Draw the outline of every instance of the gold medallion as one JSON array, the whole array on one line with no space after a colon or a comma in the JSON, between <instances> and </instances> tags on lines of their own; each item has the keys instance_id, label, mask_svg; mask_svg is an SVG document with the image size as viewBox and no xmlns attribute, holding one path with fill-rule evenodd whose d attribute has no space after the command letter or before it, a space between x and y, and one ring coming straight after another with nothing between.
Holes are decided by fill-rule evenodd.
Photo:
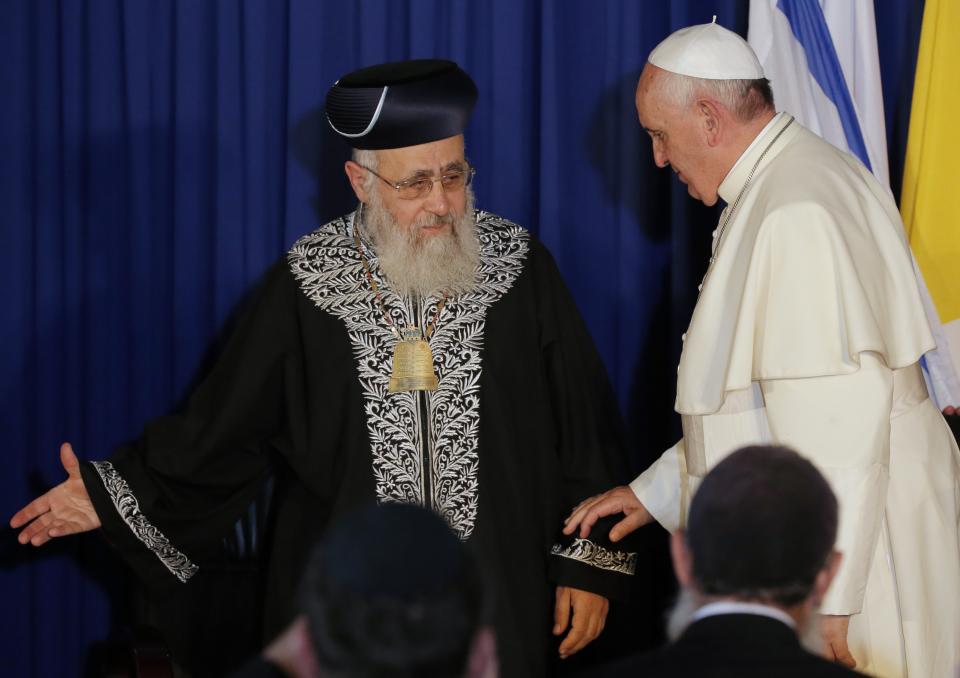
<instances>
[{"instance_id":1,"label":"gold medallion","mask_svg":"<svg viewBox=\"0 0 960 678\"><path fill-rule=\"evenodd\" d=\"M401 333L401 338L397 343L394 350L392 372L388 388L389 392L410 391L432 391L438 389L438 380L433 367L432 351L419 328L414 326L406 326Z\"/></svg>"}]
</instances>

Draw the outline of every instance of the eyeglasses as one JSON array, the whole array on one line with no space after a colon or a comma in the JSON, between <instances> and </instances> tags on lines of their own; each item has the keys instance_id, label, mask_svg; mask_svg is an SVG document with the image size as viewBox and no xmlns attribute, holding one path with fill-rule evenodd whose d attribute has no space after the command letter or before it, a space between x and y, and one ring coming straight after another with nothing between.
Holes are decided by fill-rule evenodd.
<instances>
[{"instance_id":1,"label":"eyeglasses","mask_svg":"<svg viewBox=\"0 0 960 678\"><path fill-rule=\"evenodd\" d=\"M401 199L411 200L425 197L431 193L435 182L439 182L444 192L455 192L461 190L470 184L476 171L472 166L462 170L449 170L437 178L424 176L411 178L400 182L393 182L385 178L370 168L360 165L364 169L394 188Z\"/></svg>"}]
</instances>

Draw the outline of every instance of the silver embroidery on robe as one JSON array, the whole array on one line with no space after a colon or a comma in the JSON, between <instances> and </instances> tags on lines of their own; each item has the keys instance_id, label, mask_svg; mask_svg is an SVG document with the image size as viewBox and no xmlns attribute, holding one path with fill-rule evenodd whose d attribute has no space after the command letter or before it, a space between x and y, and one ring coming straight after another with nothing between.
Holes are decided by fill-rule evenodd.
<instances>
[{"instance_id":1,"label":"silver embroidery on robe","mask_svg":"<svg viewBox=\"0 0 960 678\"><path fill-rule=\"evenodd\" d=\"M486 310L509 290L520 273L529 248L529 235L521 227L479 209L476 214L480 253L474 290L446 302L430 340L439 386L436 391L426 392L430 469L423 469L421 425L414 392L387 392L395 342L367 280L353 239L352 216L333 221L298 240L287 256L292 272L309 300L345 322L356 360L368 424L378 501L401 502L430 506L440 513L461 539L467 539L474 529L478 503L479 386ZM385 304L396 326L420 324L410 317L410 303L391 291L380 275L375 253L364 250L380 285ZM421 312L421 318L432 318L438 300L430 299ZM431 497L424 497L424 473L428 474Z\"/></svg>"},{"instance_id":2,"label":"silver embroidery on robe","mask_svg":"<svg viewBox=\"0 0 960 678\"><path fill-rule=\"evenodd\" d=\"M551 552L555 555L579 561L591 566L628 575L634 575L638 558L637 553L608 549L587 539L577 538L565 548L558 544L554 545Z\"/></svg>"},{"instance_id":3,"label":"silver embroidery on robe","mask_svg":"<svg viewBox=\"0 0 960 678\"><path fill-rule=\"evenodd\" d=\"M96 461L91 463L99 475L115 507L122 519L134 534L161 562L177 579L185 583L200 569L186 555L174 547L163 533L151 523L141 511L137 500L126 481L115 469L110 461Z\"/></svg>"}]
</instances>

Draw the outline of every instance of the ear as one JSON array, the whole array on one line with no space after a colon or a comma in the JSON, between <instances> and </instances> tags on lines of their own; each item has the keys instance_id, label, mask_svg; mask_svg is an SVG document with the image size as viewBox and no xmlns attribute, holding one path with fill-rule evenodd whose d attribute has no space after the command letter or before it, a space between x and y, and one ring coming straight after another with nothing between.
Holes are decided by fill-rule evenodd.
<instances>
[{"instance_id":1,"label":"ear","mask_svg":"<svg viewBox=\"0 0 960 678\"><path fill-rule=\"evenodd\" d=\"M344 169L351 186L359 201L363 203L367 203L369 198L369 194L365 187L366 179L370 172L351 160L345 161Z\"/></svg>"},{"instance_id":2,"label":"ear","mask_svg":"<svg viewBox=\"0 0 960 678\"><path fill-rule=\"evenodd\" d=\"M842 554L837 551L832 551L828 558L826 563L817 576L814 583L813 597L813 601L816 606L820 605L837 573L842 562Z\"/></svg>"},{"instance_id":3,"label":"ear","mask_svg":"<svg viewBox=\"0 0 960 678\"><path fill-rule=\"evenodd\" d=\"M685 534L684 530L677 530L671 534L670 548L675 574L680 585L685 588L692 588L694 583L692 567L693 567L692 558L689 548L686 543Z\"/></svg>"},{"instance_id":4,"label":"ear","mask_svg":"<svg viewBox=\"0 0 960 678\"><path fill-rule=\"evenodd\" d=\"M708 99L699 99L696 104L697 112L700 117L702 128L707 144L712 147L717 146L720 141L721 131L722 113L720 108L715 101Z\"/></svg>"}]
</instances>

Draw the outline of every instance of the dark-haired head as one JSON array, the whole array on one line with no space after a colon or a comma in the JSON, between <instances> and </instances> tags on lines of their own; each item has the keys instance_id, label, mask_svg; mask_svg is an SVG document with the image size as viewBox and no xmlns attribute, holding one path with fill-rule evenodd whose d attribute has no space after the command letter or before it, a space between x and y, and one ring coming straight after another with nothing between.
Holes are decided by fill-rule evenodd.
<instances>
[{"instance_id":1,"label":"dark-haired head","mask_svg":"<svg viewBox=\"0 0 960 678\"><path fill-rule=\"evenodd\" d=\"M704 596L731 597L789 607L806 600L813 592L818 575L827 567L836 538L838 518L838 503L826 480L810 462L786 447L756 446L739 450L720 462L704 479L692 501L685 538L692 562L692 576L696 587Z\"/></svg>"},{"instance_id":2,"label":"dark-haired head","mask_svg":"<svg viewBox=\"0 0 960 678\"><path fill-rule=\"evenodd\" d=\"M464 676L470 651L485 616L483 588L479 572L463 545L438 515L414 506L392 504L369 507L349 516L335 526L313 554L306 577L303 597L308 624L319 667L324 676L377 677L381 676L422 677Z\"/></svg>"}]
</instances>

